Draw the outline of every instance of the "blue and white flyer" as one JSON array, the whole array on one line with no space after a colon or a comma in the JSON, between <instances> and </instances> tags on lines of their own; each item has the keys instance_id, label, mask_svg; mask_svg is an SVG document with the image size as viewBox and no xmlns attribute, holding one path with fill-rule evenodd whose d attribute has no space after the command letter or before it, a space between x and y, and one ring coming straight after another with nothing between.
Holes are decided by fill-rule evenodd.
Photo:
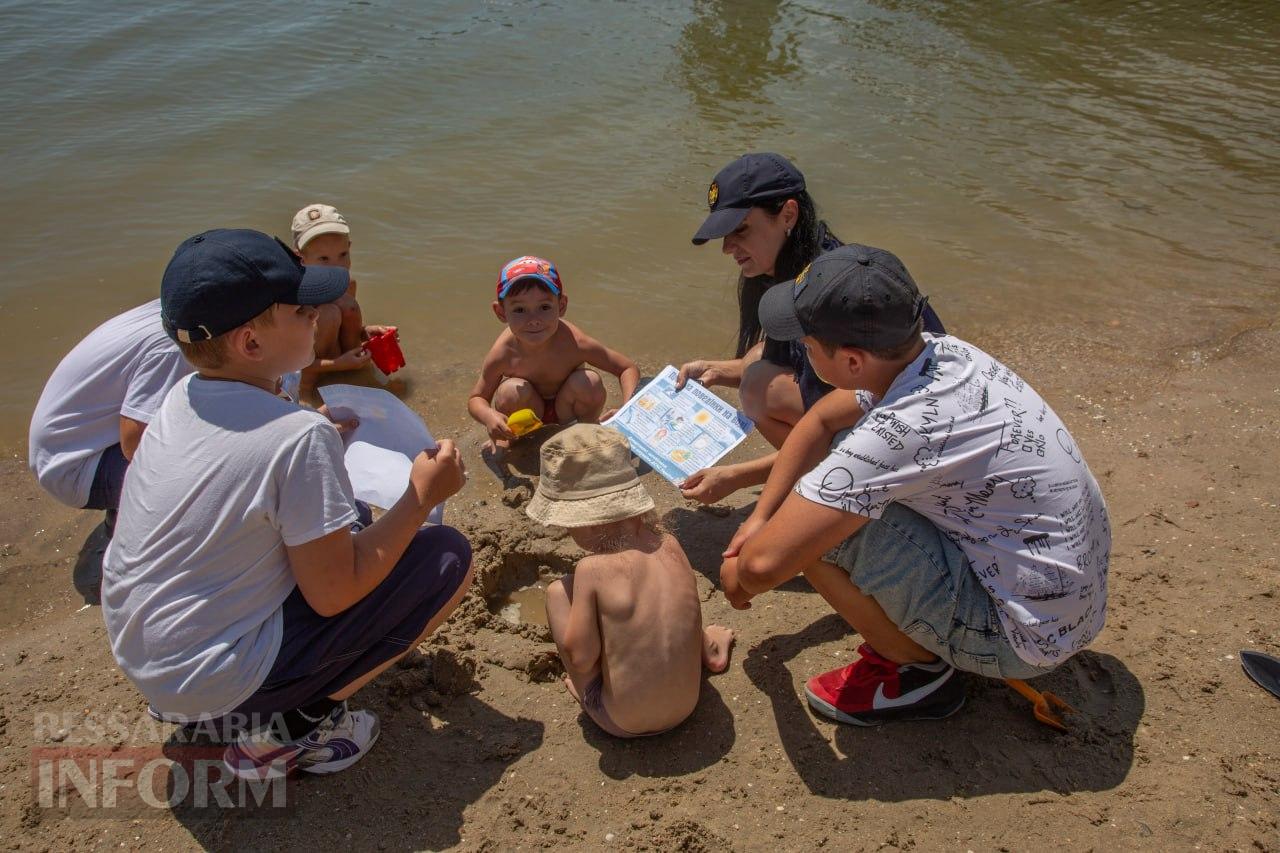
<instances>
[{"instance_id":1,"label":"blue and white flyer","mask_svg":"<svg viewBox=\"0 0 1280 853\"><path fill-rule=\"evenodd\" d=\"M602 424L627 435L634 453L670 482L677 485L699 470L712 466L743 441L755 426L750 419L694 380L689 380L681 390L674 389L679 370L669 364L658 376L640 390L611 418Z\"/></svg>"}]
</instances>

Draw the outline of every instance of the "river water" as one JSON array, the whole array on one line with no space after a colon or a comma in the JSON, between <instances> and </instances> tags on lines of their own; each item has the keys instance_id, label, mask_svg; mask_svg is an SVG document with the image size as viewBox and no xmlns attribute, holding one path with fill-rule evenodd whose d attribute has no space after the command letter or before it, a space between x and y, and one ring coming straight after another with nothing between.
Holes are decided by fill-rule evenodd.
<instances>
[{"instance_id":1,"label":"river water","mask_svg":"<svg viewBox=\"0 0 1280 853\"><path fill-rule=\"evenodd\" d=\"M690 357L729 355L734 333L733 264L714 245L691 247L713 172L746 150L780 150L803 168L822 214L842 238L891 248L903 258L952 330L980 343L987 325L1068 328L1086 337L1120 327L1120 346L1179 346L1276 317L1280 262L1280 4L1273 2L863 2L859 0L578 2L18 2L0 0L0 144L3 148L0 319L10 369L0 396L0 445L22 452L30 410L49 371L78 338L107 317L156 295L161 271L178 241L208 227L247 225L287 237L291 213L312 200L336 204L353 225L354 267L367 320L401 326L410 401L452 424L469 380L498 327L488 307L497 270L515 254L542 253L560 264L571 300L570 318L652 370Z\"/></svg>"}]
</instances>

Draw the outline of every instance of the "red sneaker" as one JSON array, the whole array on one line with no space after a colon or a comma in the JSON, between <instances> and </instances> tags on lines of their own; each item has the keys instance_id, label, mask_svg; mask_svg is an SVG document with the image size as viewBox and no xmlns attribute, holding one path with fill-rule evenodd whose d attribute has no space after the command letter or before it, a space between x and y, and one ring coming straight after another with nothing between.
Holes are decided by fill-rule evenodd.
<instances>
[{"instance_id":1,"label":"red sneaker","mask_svg":"<svg viewBox=\"0 0 1280 853\"><path fill-rule=\"evenodd\" d=\"M809 679L805 691L810 706L819 713L843 723L865 726L878 725L887 720L942 719L955 713L963 706L965 699L964 689L954 667L940 659L932 663L899 665L881 656L865 643L859 647L860 659L845 667Z\"/></svg>"}]
</instances>

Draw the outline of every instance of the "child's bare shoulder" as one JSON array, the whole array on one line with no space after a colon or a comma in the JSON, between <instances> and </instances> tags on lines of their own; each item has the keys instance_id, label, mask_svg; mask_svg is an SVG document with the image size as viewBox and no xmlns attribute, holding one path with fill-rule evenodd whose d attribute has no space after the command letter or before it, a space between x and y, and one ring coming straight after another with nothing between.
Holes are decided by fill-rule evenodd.
<instances>
[{"instance_id":1,"label":"child's bare shoulder","mask_svg":"<svg viewBox=\"0 0 1280 853\"><path fill-rule=\"evenodd\" d=\"M621 567L626 565L628 561L624 554L614 553L600 553L596 554L590 554L580 559L576 565L576 572L581 573L585 576L603 577L611 574Z\"/></svg>"},{"instance_id":2,"label":"child's bare shoulder","mask_svg":"<svg viewBox=\"0 0 1280 853\"><path fill-rule=\"evenodd\" d=\"M624 370L635 367L634 363L625 356L612 350L606 345L577 327L562 321L562 326L568 326L568 332L572 337L572 358L579 362L586 362L596 367L603 368L617 376L621 375ZM566 346L566 351L570 348Z\"/></svg>"},{"instance_id":3,"label":"child's bare shoulder","mask_svg":"<svg viewBox=\"0 0 1280 853\"><path fill-rule=\"evenodd\" d=\"M589 343L592 339L583 332L580 328L566 320L561 319L555 336L554 343L557 354L571 353L576 356L581 352L585 343Z\"/></svg>"},{"instance_id":4,"label":"child's bare shoulder","mask_svg":"<svg viewBox=\"0 0 1280 853\"><path fill-rule=\"evenodd\" d=\"M583 331L581 328L567 320L561 319L561 328L567 333L565 339L567 344L569 342L580 351L585 348L590 346L597 345L596 340Z\"/></svg>"},{"instance_id":5,"label":"child's bare shoulder","mask_svg":"<svg viewBox=\"0 0 1280 853\"><path fill-rule=\"evenodd\" d=\"M686 553L677 539L669 533L661 532L662 550L671 555L688 564L688 558Z\"/></svg>"},{"instance_id":6,"label":"child's bare shoulder","mask_svg":"<svg viewBox=\"0 0 1280 853\"><path fill-rule=\"evenodd\" d=\"M484 360L486 365L506 365L511 362L516 352L516 339L509 329L503 329L493 343Z\"/></svg>"},{"instance_id":7,"label":"child's bare shoulder","mask_svg":"<svg viewBox=\"0 0 1280 853\"><path fill-rule=\"evenodd\" d=\"M671 534L665 531L657 531L664 546L673 547L677 549L683 550L678 540Z\"/></svg>"}]
</instances>

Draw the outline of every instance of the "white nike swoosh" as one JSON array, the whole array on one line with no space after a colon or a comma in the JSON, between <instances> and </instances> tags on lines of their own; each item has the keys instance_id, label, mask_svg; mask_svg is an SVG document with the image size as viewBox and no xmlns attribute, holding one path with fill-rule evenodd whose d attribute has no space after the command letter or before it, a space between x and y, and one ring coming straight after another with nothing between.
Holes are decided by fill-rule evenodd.
<instances>
[{"instance_id":1,"label":"white nike swoosh","mask_svg":"<svg viewBox=\"0 0 1280 853\"><path fill-rule=\"evenodd\" d=\"M879 684L873 697L872 707L876 710L888 709L911 704L923 698L938 688L954 675L956 670L952 668L944 678L938 681L928 683L895 699L887 698L884 694L884 683Z\"/></svg>"}]
</instances>

